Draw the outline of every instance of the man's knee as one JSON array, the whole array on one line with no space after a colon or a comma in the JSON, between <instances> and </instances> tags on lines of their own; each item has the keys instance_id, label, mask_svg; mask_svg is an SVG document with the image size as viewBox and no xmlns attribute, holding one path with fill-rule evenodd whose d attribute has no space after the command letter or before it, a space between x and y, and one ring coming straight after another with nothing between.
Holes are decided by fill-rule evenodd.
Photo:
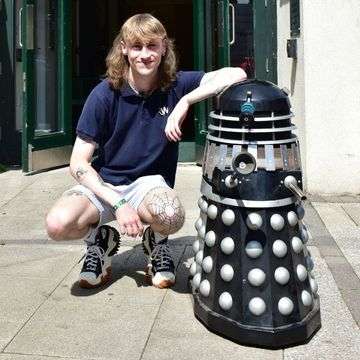
<instances>
[{"instance_id":1,"label":"man's knee","mask_svg":"<svg viewBox=\"0 0 360 360\"><path fill-rule=\"evenodd\" d=\"M66 212L65 210L57 210L55 211L50 211L46 218L46 229L48 234L51 239L56 240L65 240L70 229L73 225L73 221Z\"/></svg>"},{"instance_id":2,"label":"man's knee","mask_svg":"<svg viewBox=\"0 0 360 360\"><path fill-rule=\"evenodd\" d=\"M185 219L185 211L175 191L168 189L163 189L152 193L154 194L149 194L147 207L157 225L162 226L160 227L164 230L161 232L165 235L169 235L175 233L180 230L184 223Z\"/></svg>"},{"instance_id":3,"label":"man's knee","mask_svg":"<svg viewBox=\"0 0 360 360\"><path fill-rule=\"evenodd\" d=\"M166 222L168 228L164 230L168 232L168 235L175 233L180 230L183 226L185 221L185 211L182 205L180 207L176 209L172 216L168 216L165 222Z\"/></svg>"}]
</instances>

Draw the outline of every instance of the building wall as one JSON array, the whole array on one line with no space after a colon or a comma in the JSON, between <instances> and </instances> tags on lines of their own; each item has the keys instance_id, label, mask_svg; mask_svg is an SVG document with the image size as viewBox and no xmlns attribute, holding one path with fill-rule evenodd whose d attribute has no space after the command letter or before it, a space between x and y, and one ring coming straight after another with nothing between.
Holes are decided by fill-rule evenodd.
<instances>
[{"instance_id":1,"label":"building wall","mask_svg":"<svg viewBox=\"0 0 360 360\"><path fill-rule=\"evenodd\" d=\"M298 133L301 149L306 190L311 193L322 194L360 194L360 42L360 0L350 0L338 2L326 0L301 1L301 35L298 41L298 61L286 58L286 39L290 37L289 20L289 0L279 0L278 5L278 63L279 85L288 87L291 92L291 100L296 117L294 122L298 127Z\"/></svg>"}]
</instances>

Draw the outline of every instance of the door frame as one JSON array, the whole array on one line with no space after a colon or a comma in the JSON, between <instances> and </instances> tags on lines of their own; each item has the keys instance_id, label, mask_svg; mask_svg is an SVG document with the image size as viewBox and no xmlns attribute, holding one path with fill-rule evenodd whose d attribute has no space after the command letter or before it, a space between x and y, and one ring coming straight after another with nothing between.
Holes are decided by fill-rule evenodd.
<instances>
[{"instance_id":1,"label":"door frame","mask_svg":"<svg viewBox=\"0 0 360 360\"><path fill-rule=\"evenodd\" d=\"M67 1L63 1L57 2L58 6L57 27L58 36L57 49L57 69L58 81L54 88L58 97L57 105L58 125L59 130L52 133L39 135L35 133L35 84L34 61L35 33L34 35L35 7L34 0L22 0L22 7L21 26L22 50L23 107L22 148L22 168L24 172L36 171L56 166L68 164L70 157L72 146L71 93L71 21L71 3Z\"/></svg>"}]
</instances>

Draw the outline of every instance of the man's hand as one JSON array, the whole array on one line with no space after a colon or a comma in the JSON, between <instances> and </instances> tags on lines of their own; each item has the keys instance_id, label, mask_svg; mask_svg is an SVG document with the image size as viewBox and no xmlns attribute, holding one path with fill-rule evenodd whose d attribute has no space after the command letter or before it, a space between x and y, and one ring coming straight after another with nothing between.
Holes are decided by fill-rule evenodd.
<instances>
[{"instance_id":1,"label":"man's hand","mask_svg":"<svg viewBox=\"0 0 360 360\"><path fill-rule=\"evenodd\" d=\"M165 133L167 138L171 141L177 142L181 140L182 133L180 129L183 122L187 114L190 104L186 97L181 98L169 116L167 122L165 129Z\"/></svg>"},{"instance_id":2,"label":"man's hand","mask_svg":"<svg viewBox=\"0 0 360 360\"><path fill-rule=\"evenodd\" d=\"M117 209L115 213L116 219L120 227L120 233L123 235L127 235L132 237L136 237L138 235L142 236L143 232L143 225L137 213L133 207L132 207L127 203Z\"/></svg>"}]
</instances>

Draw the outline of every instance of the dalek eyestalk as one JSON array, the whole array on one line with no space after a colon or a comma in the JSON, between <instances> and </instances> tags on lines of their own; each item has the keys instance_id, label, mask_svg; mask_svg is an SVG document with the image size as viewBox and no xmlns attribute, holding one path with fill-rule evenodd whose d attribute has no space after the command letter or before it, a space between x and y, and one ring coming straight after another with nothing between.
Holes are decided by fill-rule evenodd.
<instances>
[{"instance_id":1,"label":"dalek eyestalk","mask_svg":"<svg viewBox=\"0 0 360 360\"><path fill-rule=\"evenodd\" d=\"M232 162L232 167L234 171L233 174L229 175L225 178L225 185L231 189L239 186L239 181L237 177L247 175L251 173L255 170L256 166L256 161L254 157L250 154L246 152L242 152L235 156Z\"/></svg>"}]
</instances>

